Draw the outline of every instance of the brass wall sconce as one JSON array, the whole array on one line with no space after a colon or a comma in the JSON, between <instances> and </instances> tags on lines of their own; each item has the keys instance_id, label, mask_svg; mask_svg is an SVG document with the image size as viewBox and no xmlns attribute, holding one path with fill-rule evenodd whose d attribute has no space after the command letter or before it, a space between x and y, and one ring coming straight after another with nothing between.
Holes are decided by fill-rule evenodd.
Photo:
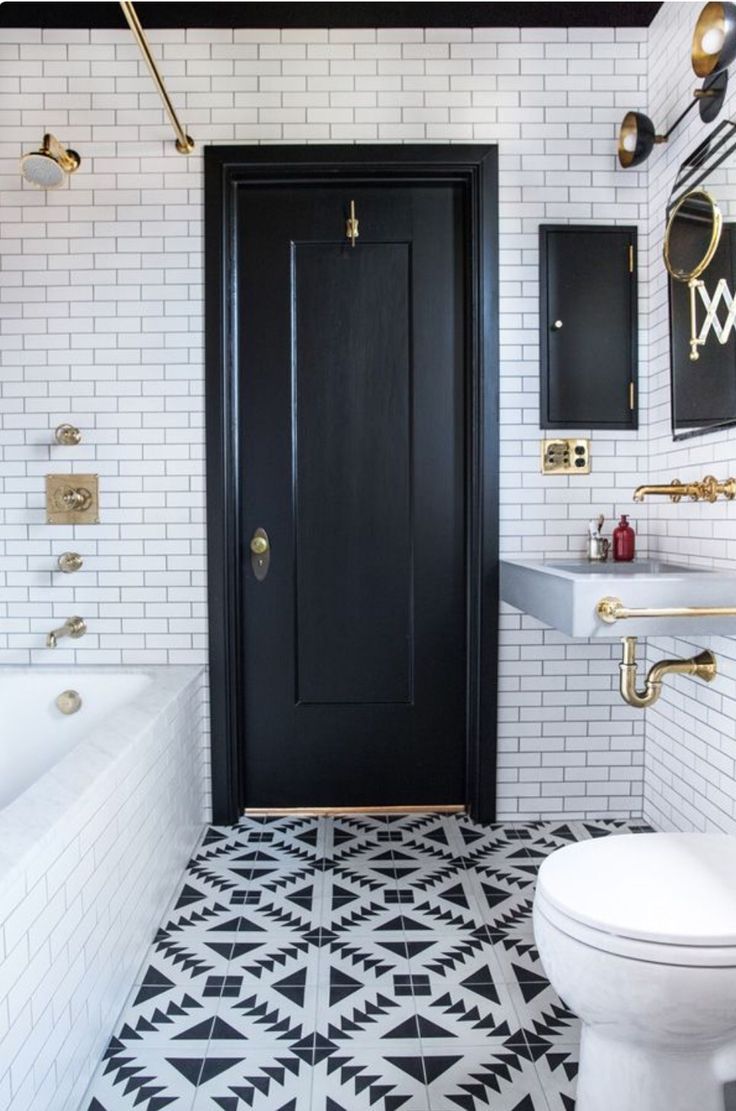
<instances>
[{"instance_id":1,"label":"brass wall sconce","mask_svg":"<svg viewBox=\"0 0 736 1111\"><path fill-rule=\"evenodd\" d=\"M704 7L699 16L694 30L691 51L691 61L694 72L699 77L707 77L725 70L736 57L736 5L732 3L709 2Z\"/></svg>"},{"instance_id":2,"label":"brass wall sconce","mask_svg":"<svg viewBox=\"0 0 736 1111\"><path fill-rule=\"evenodd\" d=\"M651 667L646 677L644 690L637 690L637 663L636 659L637 637L622 637L622 661L619 665L620 677L620 693L624 701L635 708L644 709L654 704L661 697L663 678L668 674L677 674L691 676L711 683L717 676L717 666L715 656L710 651L706 650L691 658L678 660L672 659L660 661Z\"/></svg>"},{"instance_id":3,"label":"brass wall sconce","mask_svg":"<svg viewBox=\"0 0 736 1111\"><path fill-rule=\"evenodd\" d=\"M167 90L133 4L130 0L120 0L120 6L132 33L137 43L161 98L165 110L170 120L176 136L176 148L179 153L189 155L195 148L194 142L182 126Z\"/></svg>"},{"instance_id":4,"label":"brass wall sconce","mask_svg":"<svg viewBox=\"0 0 736 1111\"><path fill-rule=\"evenodd\" d=\"M730 477L721 481L712 476L707 476L699 482L683 483L678 479L673 479L670 484L656 485L643 485L636 488L633 495L633 500L637 502L643 502L646 496L666 496L674 503L679 503L684 497L692 501L706 501L713 503L721 496L730 501L736 497L736 478Z\"/></svg>"},{"instance_id":5,"label":"brass wall sconce","mask_svg":"<svg viewBox=\"0 0 736 1111\"><path fill-rule=\"evenodd\" d=\"M628 168L641 164L647 159L655 144L666 142L695 104L698 104L701 120L706 123L712 122L721 111L728 87L728 67L736 56L736 4L711 2L702 9L694 30L691 51L691 64L696 75L704 79L701 88L694 91L694 99L677 118L664 136L657 134L653 122L645 114L632 111L627 113L620 127L618 143L618 157L621 167Z\"/></svg>"},{"instance_id":6,"label":"brass wall sconce","mask_svg":"<svg viewBox=\"0 0 736 1111\"><path fill-rule=\"evenodd\" d=\"M624 168L631 168L644 162L649 156L655 144L665 143L690 111L697 103L702 122L711 122L718 114L722 108L726 93L728 78L727 72L723 71L705 79L701 88L694 91L693 100L677 118L665 134L657 134L655 126L651 119L643 113L632 111L626 113L620 127L618 142L618 163Z\"/></svg>"},{"instance_id":7,"label":"brass wall sconce","mask_svg":"<svg viewBox=\"0 0 736 1111\"><path fill-rule=\"evenodd\" d=\"M20 160L21 172L24 179L37 188L50 189L59 187L66 179L68 175L76 171L81 163L80 157L75 151L66 148L51 134L47 133L43 137L41 149L23 155Z\"/></svg>"},{"instance_id":8,"label":"brass wall sconce","mask_svg":"<svg viewBox=\"0 0 736 1111\"><path fill-rule=\"evenodd\" d=\"M98 475L66 474L46 475L46 496L47 524L94 524L99 523Z\"/></svg>"},{"instance_id":9,"label":"brass wall sconce","mask_svg":"<svg viewBox=\"0 0 736 1111\"><path fill-rule=\"evenodd\" d=\"M81 441L82 437L81 432L78 428L68 423L64 423L57 426L54 433L54 437L57 444L65 446L77 446Z\"/></svg>"}]
</instances>

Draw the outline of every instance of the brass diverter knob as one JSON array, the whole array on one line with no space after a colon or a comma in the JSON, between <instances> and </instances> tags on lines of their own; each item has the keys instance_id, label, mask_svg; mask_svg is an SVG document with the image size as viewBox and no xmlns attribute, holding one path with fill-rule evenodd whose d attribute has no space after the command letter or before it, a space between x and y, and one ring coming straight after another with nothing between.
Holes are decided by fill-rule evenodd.
<instances>
[{"instance_id":1,"label":"brass diverter knob","mask_svg":"<svg viewBox=\"0 0 736 1111\"><path fill-rule=\"evenodd\" d=\"M66 446L77 446L81 441L81 431L74 426L68 423L62 423L55 428L55 439L58 444Z\"/></svg>"},{"instance_id":2,"label":"brass diverter knob","mask_svg":"<svg viewBox=\"0 0 736 1111\"><path fill-rule=\"evenodd\" d=\"M267 537L262 534L255 534L250 541L250 549L253 554L259 556L263 555L269 550L269 545Z\"/></svg>"}]
</instances>

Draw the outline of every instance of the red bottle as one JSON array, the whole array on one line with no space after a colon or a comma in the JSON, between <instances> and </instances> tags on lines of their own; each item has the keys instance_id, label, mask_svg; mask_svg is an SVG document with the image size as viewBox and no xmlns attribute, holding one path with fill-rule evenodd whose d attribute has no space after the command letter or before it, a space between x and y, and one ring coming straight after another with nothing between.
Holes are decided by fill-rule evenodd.
<instances>
[{"instance_id":1,"label":"red bottle","mask_svg":"<svg viewBox=\"0 0 736 1111\"><path fill-rule=\"evenodd\" d=\"M635 551L635 533L633 528L629 525L627 515L622 514L618 525L613 532L613 557L614 561L630 561L634 559Z\"/></svg>"}]
</instances>

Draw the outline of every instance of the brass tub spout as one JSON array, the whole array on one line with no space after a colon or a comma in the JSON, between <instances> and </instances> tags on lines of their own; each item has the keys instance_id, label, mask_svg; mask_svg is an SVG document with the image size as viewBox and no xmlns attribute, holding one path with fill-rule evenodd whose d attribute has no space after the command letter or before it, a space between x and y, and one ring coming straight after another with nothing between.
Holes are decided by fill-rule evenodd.
<instances>
[{"instance_id":1,"label":"brass tub spout","mask_svg":"<svg viewBox=\"0 0 736 1111\"><path fill-rule=\"evenodd\" d=\"M644 709L654 704L660 698L664 676L668 674L678 674L694 676L709 683L717 676L717 666L715 657L708 649L691 658L679 660L662 660L652 666L647 674L644 690L640 691L636 688L637 672L636 650L638 638L630 636L622 638L623 652L622 661L619 666L620 674L620 692L623 699L630 705L636 708Z\"/></svg>"},{"instance_id":2,"label":"brass tub spout","mask_svg":"<svg viewBox=\"0 0 736 1111\"><path fill-rule=\"evenodd\" d=\"M69 637L77 639L83 636L87 627L85 622L80 616L75 616L66 620L63 626L48 633L46 640L47 647L52 648L56 648L59 640L65 637Z\"/></svg>"}]
</instances>

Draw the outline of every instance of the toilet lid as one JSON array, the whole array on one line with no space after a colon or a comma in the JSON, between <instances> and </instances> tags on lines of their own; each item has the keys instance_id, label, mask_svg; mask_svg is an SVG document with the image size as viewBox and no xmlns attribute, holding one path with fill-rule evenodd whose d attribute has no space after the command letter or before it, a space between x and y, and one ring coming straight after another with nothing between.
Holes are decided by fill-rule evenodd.
<instances>
[{"instance_id":1,"label":"toilet lid","mask_svg":"<svg viewBox=\"0 0 736 1111\"><path fill-rule=\"evenodd\" d=\"M736 838L724 835L691 833L621 834L573 844L552 853L541 865L538 884L546 899L563 914L588 926L627 938L682 945L736 945Z\"/></svg>"}]
</instances>

